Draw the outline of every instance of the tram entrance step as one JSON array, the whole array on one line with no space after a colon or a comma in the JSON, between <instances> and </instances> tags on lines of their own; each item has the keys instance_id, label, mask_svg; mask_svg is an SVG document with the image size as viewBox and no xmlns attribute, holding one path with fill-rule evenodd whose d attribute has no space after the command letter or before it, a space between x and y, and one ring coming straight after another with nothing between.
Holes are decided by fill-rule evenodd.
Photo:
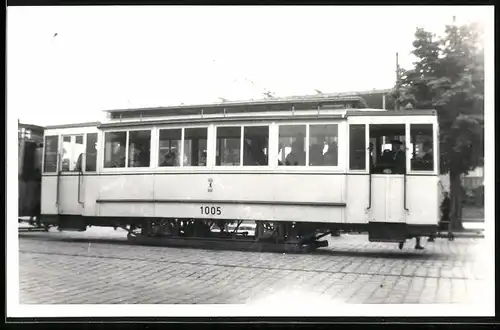
<instances>
[{"instance_id":1,"label":"tram entrance step","mask_svg":"<svg viewBox=\"0 0 500 330\"><path fill-rule=\"evenodd\" d=\"M405 223L398 223L376 222L370 222L368 226L368 234L370 242L401 242L406 240L407 234L407 228Z\"/></svg>"}]
</instances>

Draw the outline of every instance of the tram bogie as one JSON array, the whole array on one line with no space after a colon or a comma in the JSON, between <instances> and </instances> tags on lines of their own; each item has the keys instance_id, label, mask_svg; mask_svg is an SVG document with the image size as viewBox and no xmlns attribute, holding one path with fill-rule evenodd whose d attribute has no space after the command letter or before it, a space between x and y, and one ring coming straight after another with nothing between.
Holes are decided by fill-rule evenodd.
<instances>
[{"instance_id":1,"label":"tram bogie","mask_svg":"<svg viewBox=\"0 0 500 330\"><path fill-rule=\"evenodd\" d=\"M334 98L254 102L147 109L109 110L108 122L46 128L42 186L42 221L65 230L84 230L89 226L105 226L125 229L130 239L154 239L217 240L319 247L326 244L323 237L344 232L363 232L371 242L401 242L411 237L432 235L436 233L439 218L438 135L437 117L435 111L417 110L399 112L371 109L355 109L363 100ZM238 228L247 223L252 223L251 236Z\"/></svg>"}]
</instances>

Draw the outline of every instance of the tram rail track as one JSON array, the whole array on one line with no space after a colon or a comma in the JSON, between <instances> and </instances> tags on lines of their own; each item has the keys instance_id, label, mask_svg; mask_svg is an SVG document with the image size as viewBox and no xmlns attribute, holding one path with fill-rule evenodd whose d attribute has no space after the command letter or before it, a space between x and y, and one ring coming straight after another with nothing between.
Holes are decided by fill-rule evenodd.
<instances>
[{"instance_id":1,"label":"tram rail track","mask_svg":"<svg viewBox=\"0 0 500 330\"><path fill-rule=\"evenodd\" d=\"M183 261L169 259L167 258L153 259L137 257L130 257L93 255L77 253L49 252L30 250L20 250L19 253L44 255L61 256L73 257L90 258L128 261L155 262L184 265L189 265L203 267L207 266L211 267L234 268L244 269L263 270L271 271L275 270L291 272L314 273L364 275L371 275L392 277L421 278L439 279L444 277L443 276L430 274L426 275L412 274L397 274L366 271L361 272L357 271L332 270L316 269L290 268L284 268L268 266L250 265L238 265L223 263L218 263L216 264L203 262ZM469 280L471 279L463 276L447 276L446 278L453 280Z\"/></svg>"}]
</instances>

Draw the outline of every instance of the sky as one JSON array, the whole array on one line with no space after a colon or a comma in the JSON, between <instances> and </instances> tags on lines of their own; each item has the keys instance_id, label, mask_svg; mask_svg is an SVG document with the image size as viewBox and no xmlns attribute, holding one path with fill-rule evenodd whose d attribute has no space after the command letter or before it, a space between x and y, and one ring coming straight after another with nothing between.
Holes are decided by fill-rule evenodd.
<instances>
[{"instance_id":1,"label":"sky","mask_svg":"<svg viewBox=\"0 0 500 330\"><path fill-rule=\"evenodd\" d=\"M409 67L413 60L411 53L416 26L441 34L455 15L458 23L475 21L484 24L492 7L470 6L421 6L281 7L234 6L184 7L165 6L161 7L7 7L7 112L24 123L39 125L51 125L104 120L104 109L161 106L218 102L220 97L230 100L262 99L264 91L268 90L279 96L314 94L316 89L328 93L391 88L395 83L396 51L402 67Z\"/></svg>"}]
</instances>

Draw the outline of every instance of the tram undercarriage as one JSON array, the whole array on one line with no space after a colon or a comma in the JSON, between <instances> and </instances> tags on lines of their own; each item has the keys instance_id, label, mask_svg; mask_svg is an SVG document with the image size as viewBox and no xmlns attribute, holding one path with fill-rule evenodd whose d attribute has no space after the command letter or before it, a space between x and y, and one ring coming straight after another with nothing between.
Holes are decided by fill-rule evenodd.
<instances>
[{"instance_id":1,"label":"tram undercarriage","mask_svg":"<svg viewBox=\"0 0 500 330\"><path fill-rule=\"evenodd\" d=\"M91 226L120 228L127 232L127 238L130 242L142 245L173 246L179 246L195 248L213 248L278 252L310 252L320 248L328 246L328 241L323 239L328 235L338 236L342 233L353 233L367 234L370 242L391 242L398 243L403 242L407 239L419 236L435 236L437 229L433 226L410 226L403 223L399 224L377 223L359 224L292 222L252 221L253 228L250 232L240 229L243 224L249 221L235 220L177 219L107 217L103 218L62 215L59 216L42 216L42 222L45 227L52 226L57 227L61 231L84 231Z\"/></svg>"}]
</instances>

